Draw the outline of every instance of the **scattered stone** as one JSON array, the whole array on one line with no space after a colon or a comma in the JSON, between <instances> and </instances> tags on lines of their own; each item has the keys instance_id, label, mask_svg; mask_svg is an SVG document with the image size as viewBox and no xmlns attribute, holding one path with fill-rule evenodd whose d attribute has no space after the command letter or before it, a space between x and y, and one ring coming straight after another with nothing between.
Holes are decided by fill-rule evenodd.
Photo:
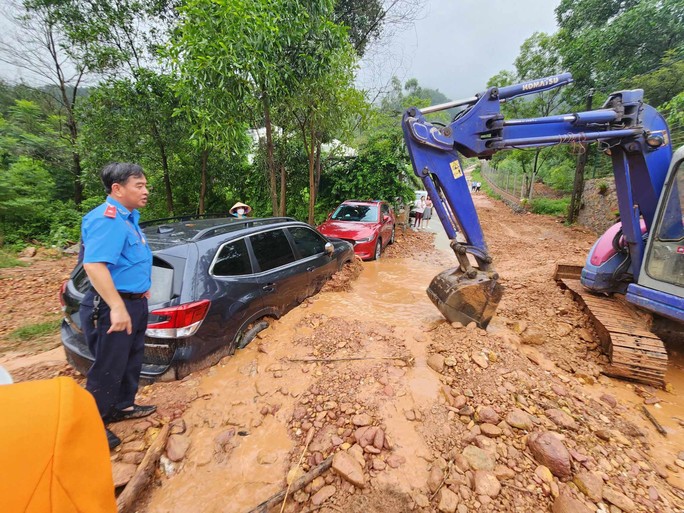
<instances>
[{"instance_id":1,"label":"scattered stone","mask_svg":"<svg viewBox=\"0 0 684 513\"><path fill-rule=\"evenodd\" d=\"M490 471L494 470L495 462L495 457L491 453L473 445L468 445L463 451L463 455L471 469L476 470L486 470Z\"/></svg>"},{"instance_id":2,"label":"scattered stone","mask_svg":"<svg viewBox=\"0 0 684 513\"><path fill-rule=\"evenodd\" d=\"M438 373L442 373L444 369L445 363L445 359L442 355L438 354L433 354L428 357L427 361L427 365Z\"/></svg>"},{"instance_id":3,"label":"scattered stone","mask_svg":"<svg viewBox=\"0 0 684 513\"><path fill-rule=\"evenodd\" d=\"M545 343L546 339L545 334L535 328L524 330L521 335L521 341L523 344L534 345L541 345Z\"/></svg>"},{"instance_id":4,"label":"scattered stone","mask_svg":"<svg viewBox=\"0 0 684 513\"><path fill-rule=\"evenodd\" d=\"M442 513L455 513L458 506L459 500L458 496L453 492L447 488L442 488L439 493L440 499L439 498L438 510Z\"/></svg>"},{"instance_id":5,"label":"scattered stone","mask_svg":"<svg viewBox=\"0 0 684 513\"><path fill-rule=\"evenodd\" d=\"M602 396L601 394L600 400L607 404L612 408L614 408L617 406L617 402L616 398L611 395L607 394L603 394Z\"/></svg>"},{"instance_id":6,"label":"scattered stone","mask_svg":"<svg viewBox=\"0 0 684 513\"><path fill-rule=\"evenodd\" d=\"M122 463L127 463L136 465L136 466L140 464L144 457L144 452L131 452L122 455L121 460Z\"/></svg>"},{"instance_id":7,"label":"scattered stone","mask_svg":"<svg viewBox=\"0 0 684 513\"><path fill-rule=\"evenodd\" d=\"M563 397L567 396L567 390L562 385L554 384L551 387L552 391L557 395Z\"/></svg>"},{"instance_id":8,"label":"scattered stone","mask_svg":"<svg viewBox=\"0 0 684 513\"><path fill-rule=\"evenodd\" d=\"M372 423L372 419L370 415L363 413L365 414L361 414L355 415L352 419L352 423L356 426L367 426L371 424Z\"/></svg>"},{"instance_id":9,"label":"scattered stone","mask_svg":"<svg viewBox=\"0 0 684 513\"><path fill-rule=\"evenodd\" d=\"M553 408L545 411L545 415L555 424L559 427L567 429L576 430L578 427L573 417L561 409L557 409Z\"/></svg>"},{"instance_id":10,"label":"scattered stone","mask_svg":"<svg viewBox=\"0 0 684 513\"><path fill-rule=\"evenodd\" d=\"M532 429L533 425L532 421L529 415L525 412L515 407L506 417L506 423L511 426L520 429L528 431Z\"/></svg>"},{"instance_id":11,"label":"scattered stone","mask_svg":"<svg viewBox=\"0 0 684 513\"><path fill-rule=\"evenodd\" d=\"M411 410L406 410L404 413L407 420L412 421L416 420L416 416L414 410L410 409Z\"/></svg>"},{"instance_id":12,"label":"scattered stone","mask_svg":"<svg viewBox=\"0 0 684 513\"><path fill-rule=\"evenodd\" d=\"M112 474L115 488L126 485L130 481L134 474L138 466L130 463L114 462L112 464Z\"/></svg>"},{"instance_id":13,"label":"scattered stone","mask_svg":"<svg viewBox=\"0 0 684 513\"><path fill-rule=\"evenodd\" d=\"M385 469L387 465L384 461L379 458L374 458L372 464L372 468L375 470L380 471L385 470Z\"/></svg>"},{"instance_id":14,"label":"scattered stone","mask_svg":"<svg viewBox=\"0 0 684 513\"><path fill-rule=\"evenodd\" d=\"M636 506L632 500L623 494L615 490L605 486L602 493L603 499L612 504L616 506L626 513L630 513L636 510Z\"/></svg>"},{"instance_id":15,"label":"scattered stone","mask_svg":"<svg viewBox=\"0 0 684 513\"><path fill-rule=\"evenodd\" d=\"M528 446L535 460L541 464L546 466L556 476L560 478L566 478L571 476L572 472L570 460L570 454L562 442L551 432L531 433L528 438Z\"/></svg>"},{"instance_id":16,"label":"scattered stone","mask_svg":"<svg viewBox=\"0 0 684 513\"><path fill-rule=\"evenodd\" d=\"M552 513L592 513L592 510L579 501L568 494L560 494L555 500L552 507Z\"/></svg>"},{"instance_id":17,"label":"scattered stone","mask_svg":"<svg viewBox=\"0 0 684 513\"><path fill-rule=\"evenodd\" d=\"M501 485L493 472L479 470L475 472L474 478L475 492L479 495L485 495L493 498L497 497L501 489Z\"/></svg>"},{"instance_id":18,"label":"scattered stone","mask_svg":"<svg viewBox=\"0 0 684 513\"><path fill-rule=\"evenodd\" d=\"M495 425L500 422L500 417L493 408L488 406L484 406L478 410L477 414L477 418L479 422L492 424Z\"/></svg>"},{"instance_id":19,"label":"scattered stone","mask_svg":"<svg viewBox=\"0 0 684 513\"><path fill-rule=\"evenodd\" d=\"M19 253L19 257L27 258L31 258L35 257L37 253L37 249L34 247L31 246L27 247Z\"/></svg>"},{"instance_id":20,"label":"scattered stone","mask_svg":"<svg viewBox=\"0 0 684 513\"><path fill-rule=\"evenodd\" d=\"M480 367L484 369L488 369L489 363L488 359L486 356L479 352L474 352L471 356L472 360Z\"/></svg>"},{"instance_id":21,"label":"scattered stone","mask_svg":"<svg viewBox=\"0 0 684 513\"><path fill-rule=\"evenodd\" d=\"M405 457L399 455L393 454L387 458L386 463L392 468L397 468L406 462L406 461Z\"/></svg>"},{"instance_id":22,"label":"scattered stone","mask_svg":"<svg viewBox=\"0 0 684 513\"><path fill-rule=\"evenodd\" d=\"M417 506L421 508L428 508L430 504L429 498L425 495L421 493L416 493L413 497L413 499L416 505Z\"/></svg>"},{"instance_id":23,"label":"scattered stone","mask_svg":"<svg viewBox=\"0 0 684 513\"><path fill-rule=\"evenodd\" d=\"M333 457L332 466L333 470L344 479L355 486L362 488L365 486L365 478L362 468L354 458L346 452L341 451L336 453Z\"/></svg>"},{"instance_id":24,"label":"scattered stone","mask_svg":"<svg viewBox=\"0 0 684 513\"><path fill-rule=\"evenodd\" d=\"M427 484L429 489L431 493L436 493L444 479L444 473L440 467L436 465L434 465L431 470L428 477Z\"/></svg>"},{"instance_id":25,"label":"scattered stone","mask_svg":"<svg viewBox=\"0 0 684 513\"><path fill-rule=\"evenodd\" d=\"M602 498L603 485L604 483L602 478L596 473L588 471L583 471L574 476L573 481L579 490L594 502L599 502Z\"/></svg>"},{"instance_id":26,"label":"scattered stone","mask_svg":"<svg viewBox=\"0 0 684 513\"><path fill-rule=\"evenodd\" d=\"M577 332L577 333L581 340L583 340L587 342L593 342L594 338L593 334L588 330L585 328L580 328Z\"/></svg>"},{"instance_id":27,"label":"scattered stone","mask_svg":"<svg viewBox=\"0 0 684 513\"><path fill-rule=\"evenodd\" d=\"M544 483L551 484L553 481L553 476L551 472L547 467L543 465L539 465L535 470L535 475L541 479Z\"/></svg>"},{"instance_id":28,"label":"scattered stone","mask_svg":"<svg viewBox=\"0 0 684 513\"><path fill-rule=\"evenodd\" d=\"M257 463L264 465L268 465L276 462L278 458L277 454L274 453L267 450L261 450L257 455Z\"/></svg>"},{"instance_id":29,"label":"scattered stone","mask_svg":"<svg viewBox=\"0 0 684 513\"><path fill-rule=\"evenodd\" d=\"M331 485L327 485L322 487L311 499L311 501L314 506L318 506L333 496L337 491L335 487Z\"/></svg>"},{"instance_id":30,"label":"scattered stone","mask_svg":"<svg viewBox=\"0 0 684 513\"><path fill-rule=\"evenodd\" d=\"M184 435L170 435L166 445L166 453L168 458L172 461L176 462L183 459L190 445L190 439Z\"/></svg>"},{"instance_id":31,"label":"scattered stone","mask_svg":"<svg viewBox=\"0 0 684 513\"><path fill-rule=\"evenodd\" d=\"M485 435L492 438L502 436L503 430L497 426L488 423L484 423L480 425L481 432Z\"/></svg>"}]
</instances>

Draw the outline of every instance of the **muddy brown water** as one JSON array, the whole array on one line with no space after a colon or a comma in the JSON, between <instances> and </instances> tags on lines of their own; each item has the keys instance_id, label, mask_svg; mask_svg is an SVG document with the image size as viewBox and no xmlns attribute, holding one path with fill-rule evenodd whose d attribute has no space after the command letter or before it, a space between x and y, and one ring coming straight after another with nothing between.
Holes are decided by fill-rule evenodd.
<instances>
[{"instance_id":1,"label":"muddy brown water","mask_svg":"<svg viewBox=\"0 0 684 513\"><path fill-rule=\"evenodd\" d=\"M441 316L425 294L425 288L442 267L408 259L382 259L376 262L365 262L363 271L350 292L330 292L319 295L312 303L296 308L265 332L262 340L267 346L268 354L259 351L257 341L215 367L206 378L196 380L199 394L211 399L195 401L185 415L186 423L196 426L191 431L192 444L181 470L153 490L149 497L147 513L164 513L194 511L213 512L246 512L281 489L288 469L288 455L294 446L287 433L287 423L296 399L310 384L310 377L295 366L283 366L283 378L275 378L265 371L293 354L292 340L308 330L299 324L305 316L316 314L366 322L370 320L393 327L416 360L405 377L409 393L383 408L382 415L388 426L388 435L403 441L397 453L407 458L407 464L383 474L382 479L407 493L416 479L426 479L427 475L417 475L412 459L427 457L429 450L402 413L413 405L436 400L440 384L438 378L426 365L425 344L416 341L420 336L422 323L441 320ZM215 435L231 428L245 434L223 463L216 464L212 461ZM276 415L262 417L256 403L278 404L280 408ZM287 396L277 391L286 386ZM276 461L263 465L265 459Z\"/></svg>"},{"instance_id":2,"label":"muddy brown water","mask_svg":"<svg viewBox=\"0 0 684 513\"><path fill-rule=\"evenodd\" d=\"M289 357L296 357L299 351L293 343L296 337L308 334L313 329L300 324L305 317L315 314L392 326L415 359L414 366L402 370L407 392L382 405L379 412L387 427L387 435L402 442L396 446L396 453L406 458L406 465L378 474L378 485L409 493L416 483L424 483L428 477L425 462L430 459L430 450L421 436L404 416L404 412L416 405L434 402L439 394L440 380L426 365L426 345L423 339L425 326L442 318L424 291L434 275L443 270L444 266L410 259L382 259L377 262L365 262L361 274L350 292L330 292L319 295L312 303L298 307L263 333L263 337L232 357L224 360L205 376L194 380L199 394L207 399L195 401L185 415L193 442L182 465L165 462L170 475L148 495L146 513L163 513L199 511L210 513L246 512L283 488L283 479L290 466L289 454L295 446L288 433L287 425L297 399L312 382L309 373L323 373L325 368L303 372L302 365L281 363ZM586 388L598 398L603 393L610 393L634 412L633 422L649 434L654 459L671 462L676 454L684 448L684 432L677 418L684 418L684 399L677 393L656 392L664 400L657 406L648 407L668 431L668 437L659 436L638 409L643 402L632 384L612 379L601 379L602 383ZM233 429L240 442L217 463L215 456L215 438L222 433ZM667 379L677 391L684 390L684 360L681 355L671 361ZM446 236L439 226L431 227L436 233L435 245L447 260L452 256ZM276 414L263 416L259 412L263 405L278 406ZM670 473L669 483L684 488L681 476ZM492 322L491 331L506 329L501 323ZM268 370L282 369L282 378L276 378ZM510 265L505 255L498 255L501 262Z\"/></svg>"}]
</instances>

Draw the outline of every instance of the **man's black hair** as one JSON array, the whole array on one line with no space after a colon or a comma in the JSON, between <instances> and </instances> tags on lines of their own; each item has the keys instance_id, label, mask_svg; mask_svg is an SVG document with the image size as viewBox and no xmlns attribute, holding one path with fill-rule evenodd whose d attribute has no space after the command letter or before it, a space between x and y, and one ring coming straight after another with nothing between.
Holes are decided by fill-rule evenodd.
<instances>
[{"instance_id":1,"label":"man's black hair","mask_svg":"<svg viewBox=\"0 0 684 513\"><path fill-rule=\"evenodd\" d=\"M114 162L106 165L102 170L101 175L101 179L107 194L112 193L112 187L114 183L125 184L128 179L132 176L137 177L141 177L145 176L142 167L136 164L130 163L122 163Z\"/></svg>"}]
</instances>

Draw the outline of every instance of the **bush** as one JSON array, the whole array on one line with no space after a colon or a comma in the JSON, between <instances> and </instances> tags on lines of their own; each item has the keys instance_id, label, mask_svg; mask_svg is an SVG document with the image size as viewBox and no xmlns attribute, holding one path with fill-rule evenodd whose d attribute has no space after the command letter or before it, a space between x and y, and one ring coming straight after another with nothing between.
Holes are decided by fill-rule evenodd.
<instances>
[{"instance_id":1,"label":"bush","mask_svg":"<svg viewBox=\"0 0 684 513\"><path fill-rule=\"evenodd\" d=\"M597 189L599 194L603 196L604 195L607 193L608 189L608 185L606 182L602 181L597 184Z\"/></svg>"},{"instance_id":2,"label":"bush","mask_svg":"<svg viewBox=\"0 0 684 513\"><path fill-rule=\"evenodd\" d=\"M566 215L569 207L570 197L560 199L538 198L531 199L531 211L536 214L553 215Z\"/></svg>"}]
</instances>

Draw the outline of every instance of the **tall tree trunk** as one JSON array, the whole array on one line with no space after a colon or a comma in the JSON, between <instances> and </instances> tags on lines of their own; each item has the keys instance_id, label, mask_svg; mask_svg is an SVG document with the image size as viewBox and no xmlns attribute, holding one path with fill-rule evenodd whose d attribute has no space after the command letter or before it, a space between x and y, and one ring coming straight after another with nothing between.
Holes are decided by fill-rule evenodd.
<instances>
[{"instance_id":1,"label":"tall tree trunk","mask_svg":"<svg viewBox=\"0 0 684 513\"><path fill-rule=\"evenodd\" d=\"M205 200L207 185L207 166L209 150L208 149L204 149L201 154L201 183L200 187L199 208L199 214L205 214Z\"/></svg>"},{"instance_id":2,"label":"tall tree trunk","mask_svg":"<svg viewBox=\"0 0 684 513\"><path fill-rule=\"evenodd\" d=\"M173 215L174 209L173 200L173 196L170 179L170 175L168 163L168 158L165 145L159 133L156 123L152 120L151 127L153 138L157 145L161 158L165 191L166 203L167 210L170 215ZM149 113L149 108L147 105L147 109Z\"/></svg>"},{"instance_id":3,"label":"tall tree trunk","mask_svg":"<svg viewBox=\"0 0 684 513\"><path fill-rule=\"evenodd\" d=\"M578 155L573 185L573 190L571 200L568 211L568 223L574 223L578 218L581 207L584 184L584 176L588 150L588 144L581 144L582 152ZM590 89L587 97L586 110L591 110L593 102L594 89Z\"/></svg>"},{"instance_id":4,"label":"tall tree trunk","mask_svg":"<svg viewBox=\"0 0 684 513\"><path fill-rule=\"evenodd\" d=\"M274 148L272 134L272 127L270 115L270 104L268 99L268 95L265 92L262 96L262 101L264 112L264 120L266 132L266 140L267 168L269 176L271 203L272 201L272 215L277 215L278 209L277 182L276 172L274 158Z\"/></svg>"},{"instance_id":5,"label":"tall tree trunk","mask_svg":"<svg viewBox=\"0 0 684 513\"><path fill-rule=\"evenodd\" d=\"M318 137L316 146L315 169L315 195L317 199L319 192L320 188L321 168L321 151L322 145L320 136Z\"/></svg>"},{"instance_id":6,"label":"tall tree trunk","mask_svg":"<svg viewBox=\"0 0 684 513\"><path fill-rule=\"evenodd\" d=\"M309 202L308 223L313 226L314 223L314 212L316 197L315 168L315 144L316 146L314 126L312 121L310 131L310 138L308 150L309 178Z\"/></svg>"},{"instance_id":7,"label":"tall tree trunk","mask_svg":"<svg viewBox=\"0 0 684 513\"><path fill-rule=\"evenodd\" d=\"M84 187L81 179L82 171L80 159L80 155L77 151L73 151L72 154L73 169L74 179L74 201L76 205L80 205L83 199L83 193Z\"/></svg>"},{"instance_id":8,"label":"tall tree trunk","mask_svg":"<svg viewBox=\"0 0 684 513\"><path fill-rule=\"evenodd\" d=\"M287 170L285 166L281 164L280 167L280 199L279 212L281 217L284 217L286 214L286 190Z\"/></svg>"}]
</instances>

